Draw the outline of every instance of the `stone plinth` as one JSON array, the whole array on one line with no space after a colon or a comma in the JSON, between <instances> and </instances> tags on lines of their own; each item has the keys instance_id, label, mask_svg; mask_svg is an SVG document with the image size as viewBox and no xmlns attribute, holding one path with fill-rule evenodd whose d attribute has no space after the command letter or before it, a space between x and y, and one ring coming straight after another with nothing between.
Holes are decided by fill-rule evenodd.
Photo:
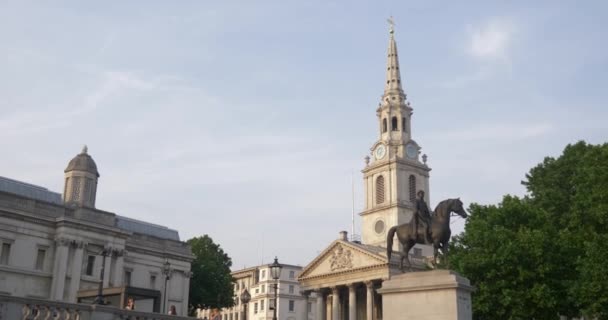
<instances>
[{"instance_id":1,"label":"stone plinth","mask_svg":"<svg viewBox=\"0 0 608 320\"><path fill-rule=\"evenodd\" d=\"M383 319L406 319L427 320L472 320L471 293L474 289L470 284L469 280L452 271L446 270L435 270L431 271L412 272L394 276L383 282L382 288L377 291L382 295Z\"/></svg>"}]
</instances>

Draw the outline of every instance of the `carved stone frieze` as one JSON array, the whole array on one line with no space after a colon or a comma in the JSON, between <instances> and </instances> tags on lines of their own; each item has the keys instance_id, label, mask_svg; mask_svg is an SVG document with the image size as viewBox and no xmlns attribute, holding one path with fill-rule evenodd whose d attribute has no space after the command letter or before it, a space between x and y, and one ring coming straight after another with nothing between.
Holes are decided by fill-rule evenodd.
<instances>
[{"instance_id":1,"label":"carved stone frieze","mask_svg":"<svg viewBox=\"0 0 608 320\"><path fill-rule=\"evenodd\" d=\"M346 269L352 269L353 267L352 257L352 253L350 249L344 249L343 246L338 246L333 252L330 258L330 267L331 271Z\"/></svg>"}]
</instances>

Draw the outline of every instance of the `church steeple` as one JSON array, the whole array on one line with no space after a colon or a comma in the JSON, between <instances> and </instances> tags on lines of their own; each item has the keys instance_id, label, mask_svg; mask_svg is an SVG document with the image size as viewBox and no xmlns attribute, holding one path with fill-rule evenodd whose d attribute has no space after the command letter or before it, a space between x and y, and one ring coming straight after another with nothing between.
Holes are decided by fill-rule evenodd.
<instances>
[{"instance_id":1,"label":"church steeple","mask_svg":"<svg viewBox=\"0 0 608 320\"><path fill-rule=\"evenodd\" d=\"M387 67L386 76L386 81L383 98L386 102L386 98L390 98L392 96L396 96L406 98L402 88L401 80L397 47L396 42L394 36L394 22L392 16L388 21L390 25L389 31L390 35L388 49Z\"/></svg>"},{"instance_id":2,"label":"church steeple","mask_svg":"<svg viewBox=\"0 0 608 320\"><path fill-rule=\"evenodd\" d=\"M386 246L386 237L388 228L400 224L409 222L413 216L416 191L424 190L429 203L429 173L430 169L426 164L426 156L421 163L419 154L421 149L413 138L411 122L413 113L413 109L408 101L402 87L397 46L395 38L394 23L391 17L388 21L390 25L387 63L384 93L376 111L379 133L377 141L370 147L371 157L367 156L365 166L363 170L365 191L365 208L360 214L362 218L362 242L369 245Z\"/></svg>"}]
</instances>

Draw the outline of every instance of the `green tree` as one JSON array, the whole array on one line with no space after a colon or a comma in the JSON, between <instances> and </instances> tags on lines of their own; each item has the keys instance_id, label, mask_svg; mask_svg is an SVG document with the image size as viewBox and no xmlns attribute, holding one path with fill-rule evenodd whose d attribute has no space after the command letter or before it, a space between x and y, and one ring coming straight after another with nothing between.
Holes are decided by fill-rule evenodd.
<instances>
[{"instance_id":1,"label":"green tree","mask_svg":"<svg viewBox=\"0 0 608 320\"><path fill-rule=\"evenodd\" d=\"M207 235L190 239L186 242L191 246L195 258L191 266L193 274L190 284L189 303L195 306L200 304L204 307L219 307L217 308L229 307L234 304L233 297L234 293L231 273L230 268L232 264L231 258L223 251L219 245L214 243L215 242Z\"/></svg>"},{"instance_id":2,"label":"green tree","mask_svg":"<svg viewBox=\"0 0 608 320\"><path fill-rule=\"evenodd\" d=\"M591 145L581 142L568 146L559 158L546 158L542 163L531 169L523 183L530 194L523 199L506 195L500 204L485 206L472 204L469 210L471 214L466 224L464 233L454 238L450 259L451 267L468 277L477 288L473 298L474 318L479 319L555 319L558 314L572 317L581 314L604 319L608 316L608 281L604 268L608 261L608 252L606 245L608 238L608 145Z\"/></svg>"}]
</instances>

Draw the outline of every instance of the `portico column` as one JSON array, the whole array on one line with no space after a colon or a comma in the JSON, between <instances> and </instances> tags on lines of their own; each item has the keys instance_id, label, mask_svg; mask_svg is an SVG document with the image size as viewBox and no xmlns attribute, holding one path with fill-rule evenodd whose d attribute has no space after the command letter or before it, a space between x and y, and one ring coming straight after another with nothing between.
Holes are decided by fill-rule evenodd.
<instances>
[{"instance_id":1,"label":"portico column","mask_svg":"<svg viewBox=\"0 0 608 320\"><path fill-rule=\"evenodd\" d=\"M126 250L122 249L116 251L116 262L114 266L114 270L112 272L112 285L115 287L119 287L125 285L123 284L124 266L124 257L126 254Z\"/></svg>"},{"instance_id":2,"label":"portico column","mask_svg":"<svg viewBox=\"0 0 608 320\"><path fill-rule=\"evenodd\" d=\"M373 282L369 281L367 283L366 281L367 293L366 317L367 319L365 320L373 320L373 297L374 293Z\"/></svg>"},{"instance_id":3,"label":"portico column","mask_svg":"<svg viewBox=\"0 0 608 320\"><path fill-rule=\"evenodd\" d=\"M103 288L108 288L109 286L111 262L114 257L113 250L110 247L107 252L106 255L104 270Z\"/></svg>"},{"instance_id":4,"label":"portico column","mask_svg":"<svg viewBox=\"0 0 608 320\"><path fill-rule=\"evenodd\" d=\"M330 320L339 320L340 313L339 296L339 287L335 286L337 287L332 287L332 319Z\"/></svg>"},{"instance_id":5,"label":"portico column","mask_svg":"<svg viewBox=\"0 0 608 320\"><path fill-rule=\"evenodd\" d=\"M191 271L187 271L183 273L184 277L183 291L182 296L182 306L181 310L182 316L187 316L188 310L188 301L187 296L188 298L190 280L192 273Z\"/></svg>"},{"instance_id":6,"label":"portico column","mask_svg":"<svg viewBox=\"0 0 608 320\"><path fill-rule=\"evenodd\" d=\"M349 320L356 320L356 286L353 282L353 284L348 285L349 291Z\"/></svg>"},{"instance_id":7,"label":"portico column","mask_svg":"<svg viewBox=\"0 0 608 320\"><path fill-rule=\"evenodd\" d=\"M310 293L310 291L302 291L300 292L304 299L304 304L302 314L302 320L307 320L308 318L308 301Z\"/></svg>"},{"instance_id":8,"label":"portico column","mask_svg":"<svg viewBox=\"0 0 608 320\"><path fill-rule=\"evenodd\" d=\"M325 320L325 310L326 305L324 297L324 292L321 290L317 290L316 293L316 319L319 320Z\"/></svg>"},{"instance_id":9,"label":"portico column","mask_svg":"<svg viewBox=\"0 0 608 320\"><path fill-rule=\"evenodd\" d=\"M73 303L77 302L77 293L79 289L81 276L82 272L83 258L84 247L85 248L87 244L82 241L74 241L73 244L75 250L72 263L70 287L69 292L69 301Z\"/></svg>"},{"instance_id":10,"label":"portico column","mask_svg":"<svg viewBox=\"0 0 608 320\"><path fill-rule=\"evenodd\" d=\"M63 300L63 296L65 285L65 280L67 271L67 267L69 247L70 241L65 238L57 238L56 241L56 247L53 271L53 276L51 288L50 298L54 300Z\"/></svg>"}]
</instances>

